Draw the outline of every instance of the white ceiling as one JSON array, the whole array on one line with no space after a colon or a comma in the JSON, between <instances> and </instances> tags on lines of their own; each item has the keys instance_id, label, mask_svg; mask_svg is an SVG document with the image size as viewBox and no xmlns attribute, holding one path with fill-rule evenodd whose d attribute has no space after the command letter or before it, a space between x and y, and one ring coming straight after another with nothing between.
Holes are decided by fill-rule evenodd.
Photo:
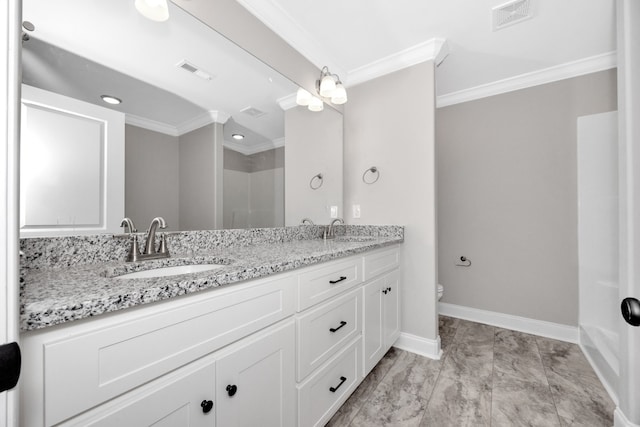
<instances>
[{"instance_id":1,"label":"white ceiling","mask_svg":"<svg viewBox=\"0 0 640 427\"><path fill-rule=\"evenodd\" d=\"M170 20L161 23L150 21L136 11L133 0L23 0L23 19L36 25L31 40L23 43L23 60L25 83L98 104L100 94L109 94L122 99L123 103L117 106L103 106L127 113L128 122L173 134L180 134L216 120L221 121L231 116L224 133L242 133L248 136L240 143L235 142L234 148L247 154L281 144L284 133L284 112L278 103L279 99L294 94L297 86L170 2ZM175 65L185 59L213 75L212 80L203 80ZM255 108L267 114L254 118L241 111L249 107Z\"/></svg>"},{"instance_id":2,"label":"white ceiling","mask_svg":"<svg viewBox=\"0 0 640 427\"><path fill-rule=\"evenodd\" d=\"M610 68L615 48L615 0L531 0L533 18L495 32L491 29L491 11L493 7L504 4L505 0L238 0L247 9L319 67L327 65L349 85L350 79L365 69L395 55L400 57L434 38L446 39L450 53L437 71L437 94L441 96L467 90L522 75L579 61L584 71ZM586 58L590 58L587 65L582 64Z\"/></svg>"}]
</instances>

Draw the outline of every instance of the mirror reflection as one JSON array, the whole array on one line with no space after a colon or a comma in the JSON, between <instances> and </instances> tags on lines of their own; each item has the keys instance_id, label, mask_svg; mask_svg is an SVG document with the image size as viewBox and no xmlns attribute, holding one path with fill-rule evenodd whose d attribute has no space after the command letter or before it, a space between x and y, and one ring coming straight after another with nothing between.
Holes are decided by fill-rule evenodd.
<instances>
[{"instance_id":1,"label":"mirror reflection","mask_svg":"<svg viewBox=\"0 0 640 427\"><path fill-rule=\"evenodd\" d=\"M139 230L144 230L154 216L164 216L171 230L284 226L285 222L285 138L283 100L295 93L297 86L205 25L170 3L169 21L158 23L142 17L129 0L23 0L23 19L32 23L36 30L26 30L23 45L23 84L37 89L27 93L38 99L23 101L23 135L30 125L39 138L62 140L54 151L67 161L48 159L66 170L83 164L85 171L71 177L57 194L52 191L52 176L21 177L22 211L40 213L22 216L22 235L46 235L91 233L96 231L119 232L119 223L123 216L132 218ZM122 129L106 131L106 120L84 111L84 104L121 113ZM92 201L96 215L80 215L76 206L64 199L85 192L93 194L96 188L99 196ZM117 145L107 138L122 134L124 147L119 166L107 151ZM43 193L55 194L61 211L54 212L51 204L39 208L36 198ZM119 185L111 183L111 176L120 169L123 195L110 193ZM25 174L42 168L23 155L22 168ZM88 128L78 141L60 129L76 128ZM100 171L99 178L83 179L87 169ZM119 104L106 104L101 95L107 95L120 100ZM125 207L111 209L113 200L121 197ZM78 154L78 146L96 147ZM57 123L44 132L42 123ZM92 120L98 130L94 132L86 122ZM79 188L91 180L93 187ZM70 123L59 124L61 115ZM96 134L96 141L84 142ZM23 151L29 143L23 138Z\"/></svg>"}]
</instances>

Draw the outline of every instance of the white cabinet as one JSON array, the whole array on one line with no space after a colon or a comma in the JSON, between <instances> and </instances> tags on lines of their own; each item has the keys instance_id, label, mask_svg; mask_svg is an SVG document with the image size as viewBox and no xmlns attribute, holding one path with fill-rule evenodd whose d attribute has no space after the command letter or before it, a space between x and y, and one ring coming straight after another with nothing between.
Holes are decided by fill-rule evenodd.
<instances>
[{"instance_id":1,"label":"white cabinet","mask_svg":"<svg viewBox=\"0 0 640 427\"><path fill-rule=\"evenodd\" d=\"M195 363L188 367L179 370L153 383L146 385L135 391L114 400L94 410L63 423L59 426L68 427L74 426L81 427L139 427L143 426L166 427L172 426L195 427L215 427L215 391L214 387L215 371L215 362L207 361L203 363Z\"/></svg>"},{"instance_id":2,"label":"white cabinet","mask_svg":"<svg viewBox=\"0 0 640 427\"><path fill-rule=\"evenodd\" d=\"M363 334L364 334L363 373L366 376L398 338L400 332L399 307L399 273L397 269L366 284L363 289L364 311Z\"/></svg>"},{"instance_id":3,"label":"white cabinet","mask_svg":"<svg viewBox=\"0 0 640 427\"><path fill-rule=\"evenodd\" d=\"M295 397L295 326L293 320L287 320L284 324L276 326L247 338L239 345L233 346L218 356L216 364L217 425L226 427L281 426L294 426L296 410Z\"/></svg>"}]
</instances>

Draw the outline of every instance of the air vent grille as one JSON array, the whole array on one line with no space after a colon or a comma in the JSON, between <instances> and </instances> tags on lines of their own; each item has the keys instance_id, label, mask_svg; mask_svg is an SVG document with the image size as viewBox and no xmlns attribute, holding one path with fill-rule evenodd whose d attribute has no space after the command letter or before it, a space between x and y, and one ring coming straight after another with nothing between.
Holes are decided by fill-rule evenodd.
<instances>
[{"instance_id":1,"label":"air vent grille","mask_svg":"<svg viewBox=\"0 0 640 427\"><path fill-rule=\"evenodd\" d=\"M201 69L195 65L185 60L183 60L176 64L176 66L197 76L205 80L212 80L213 76L209 73Z\"/></svg>"},{"instance_id":2,"label":"air vent grille","mask_svg":"<svg viewBox=\"0 0 640 427\"><path fill-rule=\"evenodd\" d=\"M266 113L265 112L253 107L247 107L239 111L252 117L257 118L265 115Z\"/></svg>"},{"instance_id":3,"label":"air vent grille","mask_svg":"<svg viewBox=\"0 0 640 427\"><path fill-rule=\"evenodd\" d=\"M533 17L531 5L531 0L515 0L493 8L492 11L492 25L493 31L496 31L523 21Z\"/></svg>"}]
</instances>

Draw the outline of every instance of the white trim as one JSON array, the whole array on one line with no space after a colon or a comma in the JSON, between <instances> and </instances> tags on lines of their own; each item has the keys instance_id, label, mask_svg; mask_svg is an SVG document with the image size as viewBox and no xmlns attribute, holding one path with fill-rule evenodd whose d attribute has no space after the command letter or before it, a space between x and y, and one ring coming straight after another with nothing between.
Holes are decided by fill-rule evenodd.
<instances>
[{"instance_id":1,"label":"white trim","mask_svg":"<svg viewBox=\"0 0 640 427\"><path fill-rule=\"evenodd\" d=\"M640 425L638 424L633 423L627 419L623 412L621 411L619 407L616 407L615 411L614 412L614 427L640 427Z\"/></svg>"},{"instance_id":2,"label":"white trim","mask_svg":"<svg viewBox=\"0 0 640 427\"><path fill-rule=\"evenodd\" d=\"M578 327L571 326L495 312L441 302L439 305L439 313L443 315L486 324L540 336L546 337L577 344L579 341L579 332Z\"/></svg>"},{"instance_id":3,"label":"white trim","mask_svg":"<svg viewBox=\"0 0 640 427\"><path fill-rule=\"evenodd\" d=\"M176 137L180 136L176 127L150 119L127 113L125 116L125 123L134 126L157 132Z\"/></svg>"},{"instance_id":4,"label":"white trim","mask_svg":"<svg viewBox=\"0 0 640 427\"><path fill-rule=\"evenodd\" d=\"M286 111L292 108L294 108L298 106L298 105L296 101L297 93L294 93L281 98L280 98L276 101L279 105L282 110Z\"/></svg>"},{"instance_id":5,"label":"white trim","mask_svg":"<svg viewBox=\"0 0 640 427\"><path fill-rule=\"evenodd\" d=\"M437 96L436 103L438 108L479 99L539 85L588 74L617 67L617 53L613 51L563 64L524 74L463 90Z\"/></svg>"},{"instance_id":6,"label":"white trim","mask_svg":"<svg viewBox=\"0 0 640 427\"><path fill-rule=\"evenodd\" d=\"M176 126L171 125L132 114L126 114L125 123L135 126L172 136L177 137L210 124L215 123L225 124L231 116L225 112L212 110L205 112L186 121Z\"/></svg>"},{"instance_id":7,"label":"white trim","mask_svg":"<svg viewBox=\"0 0 640 427\"><path fill-rule=\"evenodd\" d=\"M401 332L399 338L393 345L393 347L423 356L439 361L443 353L440 344L440 337L438 336L436 340L433 340L417 336L409 333Z\"/></svg>"},{"instance_id":8,"label":"white trim","mask_svg":"<svg viewBox=\"0 0 640 427\"><path fill-rule=\"evenodd\" d=\"M449 50L446 40L441 38L434 38L379 59L368 64L349 71L344 82L347 87L356 85L375 78L409 67L432 59L440 64L448 54Z\"/></svg>"},{"instance_id":9,"label":"white trim","mask_svg":"<svg viewBox=\"0 0 640 427\"><path fill-rule=\"evenodd\" d=\"M606 375L603 374L599 368L599 365L594 361L590 351L588 347L581 342L578 344L582 352L607 392L609 396L617 407L619 402L616 390L614 388L609 382Z\"/></svg>"},{"instance_id":10,"label":"white trim","mask_svg":"<svg viewBox=\"0 0 640 427\"><path fill-rule=\"evenodd\" d=\"M250 155L284 146L285 144L285 138L283 137L257 145L248 146L232 141L224 140L224 147L240 153L244 155Z\"/></svg>"}]
</instances>

